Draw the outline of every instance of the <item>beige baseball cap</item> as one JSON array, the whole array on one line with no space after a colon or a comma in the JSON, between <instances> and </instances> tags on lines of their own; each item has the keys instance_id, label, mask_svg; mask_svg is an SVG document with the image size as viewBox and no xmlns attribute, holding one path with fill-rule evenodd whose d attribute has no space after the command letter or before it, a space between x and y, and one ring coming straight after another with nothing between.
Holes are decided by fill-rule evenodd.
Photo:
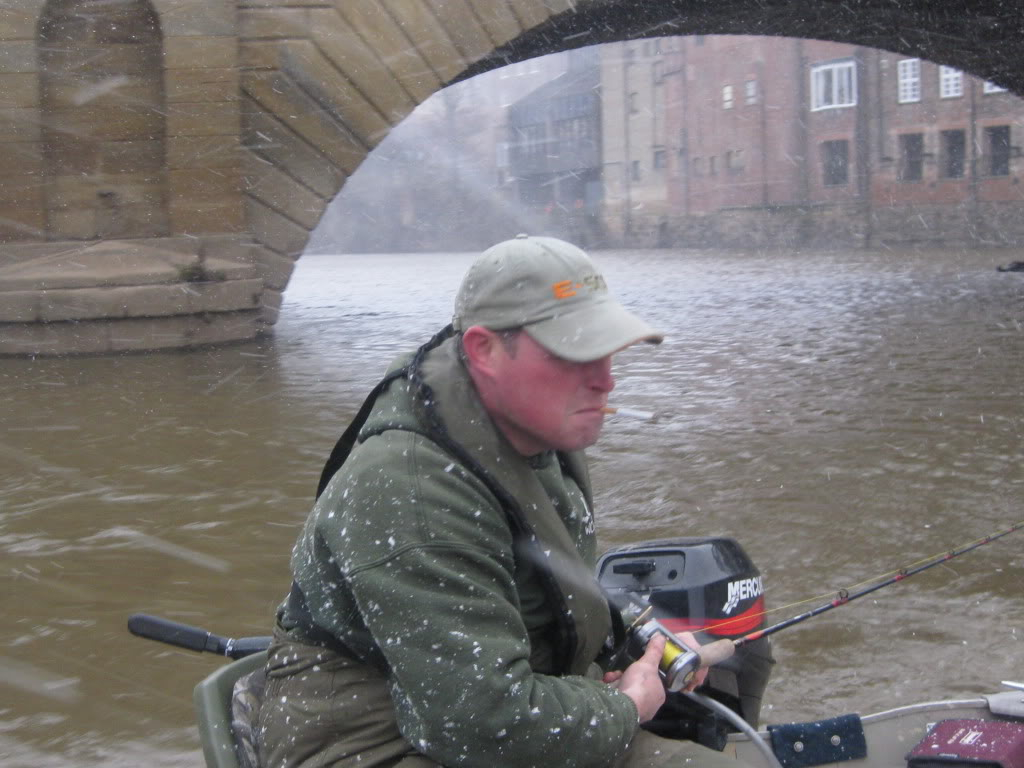
<instances>
[{"instance_id":1,"label":"beige baseball cap","mask_svg":"<svg viewBox=\"0 0 1024 768\"><path fill-rule=\"evenodd\" d=\"M482 253L469 269L456 296L453 326L460 332L477 324L493 331L521 327L537 342L558 357L575 362L597 360L638 342L660 343L664 336L627 310L611 296L603 277L583 250L561 239L523 235L497 244Z\"/></svg>"}]
</instances>

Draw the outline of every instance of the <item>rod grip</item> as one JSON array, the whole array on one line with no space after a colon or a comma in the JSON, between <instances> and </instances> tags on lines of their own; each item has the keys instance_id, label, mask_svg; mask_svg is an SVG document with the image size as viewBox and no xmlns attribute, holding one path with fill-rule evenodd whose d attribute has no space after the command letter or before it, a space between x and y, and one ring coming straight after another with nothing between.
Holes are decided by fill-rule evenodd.
<instances>
[{"instance_id":1,"label":"rod grip","mask_svg":"<svg viewBox=\"0 0 1024 768\"><path fill-rule=\"evenodd\" d=\"M736 648L735 643L731 640L723 638L701 646L698 652L700 659L700 667L709 667L729 659L735 652Z\"/></svg>"},{"instance_id":2,"label":"rod grip","mask_svg":"<svg viewBox=\"0 0 1024 768\"><path fill-rule=\"evenodd\" d=\"M205 630L147 614L132 614L128 620L128 629L133 635L200 652L220 653L223 645L222 639Z\"/></svg>"}]
</instances>

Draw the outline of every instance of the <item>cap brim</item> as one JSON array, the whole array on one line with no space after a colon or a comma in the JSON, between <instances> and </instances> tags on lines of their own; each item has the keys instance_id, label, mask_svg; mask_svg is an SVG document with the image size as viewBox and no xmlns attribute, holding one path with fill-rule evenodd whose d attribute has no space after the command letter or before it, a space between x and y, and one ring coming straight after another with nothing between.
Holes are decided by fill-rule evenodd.
<instances>
[{"instance_id":1,"label":"cap brim","mask_svg":"<svg viewBox=\"0 0 1024 768\"><path fill-rule=\"evenodd\" d=\"M591 303L580 309L524 326L524 330L543 347L560 358L575 362L587 362L605 357L641 341L657 344L663 340L664 336L627 310L615 300L611 299L597 303Z\"/></svg>"}]
</instances>

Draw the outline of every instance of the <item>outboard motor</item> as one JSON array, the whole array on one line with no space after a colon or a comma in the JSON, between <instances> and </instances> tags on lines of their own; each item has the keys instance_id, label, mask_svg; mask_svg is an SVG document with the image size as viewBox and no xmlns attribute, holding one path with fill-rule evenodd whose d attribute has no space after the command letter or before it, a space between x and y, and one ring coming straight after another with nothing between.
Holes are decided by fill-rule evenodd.
<instances>
[{"instance_id":1,"label":"outboard motor","mask_svg":"<svg viewBox=\"0 0 1024 768\"><path fill-rule=\"evenodd\" d=\"M763 583L758 569L735 539L723 537L686 537L651 541L612 548L601 557L597 566L597 578L614 604L628 614L630 604L652 609L652 616L672 632L691 631L702 644L724 638L737 638L765 627ZM699 692L729 707L757 728L762 700L773 662L769 638L761 638L741 646L731 658L712 667ZM665 704L654 720L643 727L665 737L690 739L721 751L730 728L724 719L689 700L682 694L669 692Z\"/></svg>"}]
</instances>

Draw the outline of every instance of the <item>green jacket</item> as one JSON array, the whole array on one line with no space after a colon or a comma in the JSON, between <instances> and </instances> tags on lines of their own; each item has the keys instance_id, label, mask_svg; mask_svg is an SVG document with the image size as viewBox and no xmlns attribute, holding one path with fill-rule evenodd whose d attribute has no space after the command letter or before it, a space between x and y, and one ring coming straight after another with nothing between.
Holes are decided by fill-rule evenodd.
<instances>
[{"instance_id":1,"label":"green jacket","mask_svg":"<svg viewBox=\"0 0 1024 768\"><path fill-rule=\"evenodd\" d=\"M417 750L443 765L524 767L550 765L553 755L566 768L608 766L626 751L637 729L637 710L629 698L594 678L593 664L609 631L608 606L593 575L595 544L588 478L580 456L521 457L486 417L451 338L429 353L412 378L396 378L378 397L357 444L320 497L293 552L292 571L317 629L329 633L354 655L385 673L399 730ZM295 623L282 606L280 624L287 630Z\"/></svg>"}]
</instances>

